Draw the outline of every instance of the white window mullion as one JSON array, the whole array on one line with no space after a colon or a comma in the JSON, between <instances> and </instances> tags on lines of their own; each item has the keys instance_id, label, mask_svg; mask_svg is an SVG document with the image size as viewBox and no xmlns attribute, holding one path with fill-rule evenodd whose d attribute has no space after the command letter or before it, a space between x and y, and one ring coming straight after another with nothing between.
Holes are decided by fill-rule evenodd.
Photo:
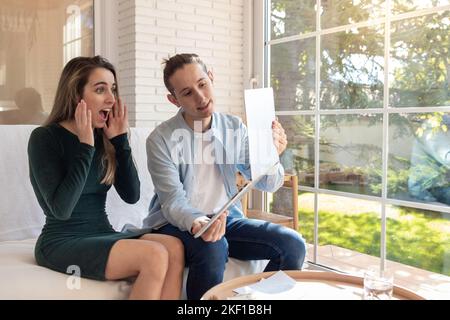
<instances>
[{"instance_id":1,"label":"white window mullion","mask_svg":"<svg viewBox=\"0 0 450 320\"><path fill-rule=\"evenodd\" d=\"M406 113L410 114L411 113L424 113L445 112L450 112L450 104L449 106L435 107L417 107L405 108L397 107L395 108L389 107L387 111L389 114L393 113L397 114Z\"/></svg>"},{"instance_id":2,"label":"white window mullion","mask_svg":"<svg viewBox=\"0 0 450 320\"><path fill-rule=\"evenodd\" d=\"M384 108L374 109L345 109L337 110L333 109L323 110L319 110L319 115L362 115L370 113L371 114L382 114L386 112L389 114L398 114L425 113L446 112L450 112L450 106L441 106L439 107L419 107L409 108L395 107L397 108L390 107L385 110ZM276 111L276 114L282 116L297 116L316 115L316 112L312 110L289 110L285 111Z\"/></svg>"},{"instance_id":3,"label":"white window mullion","mask_svg":"<svg viewBox=\"0 0 450 320\"><path fill-rule=\"evenodd\" d=\"M270 57L265 55L267 43L265 43L267 30L271 27L267 25L266 15L270 15L270 10L268 8L266 1L252 0L251 3L253 7L252 24L253 33L252 34L252 47L252 77L250 81L251 88L263 88L268 81L270 75L266 73L265 65L269 62ZM250 208L260 210L266 211L266 193L258 190L254 190L251 192L250 203Z\"/></svg>"},{"instance_id":4,"label":"white window mullion","mask_svg":"<svg viewBox=\"0 0 450 320\"><path fill-rule=\"evenodd\" d=\"M315 134L314 138L315 148L315 156L314 185L317 190L320 186L320 149L319 151L320 143L320 111L321 107L320 96L320 80L321 58L321 37L320 33L321 27L321 0L317 0L316 5L316 49L316 57L315 74L316 78L315 85L316 90L315 92L316 96L315 117ZM319 213L318 194L317 191L314 195L314 256L313 260L316 264L318 260L319 232Z\"/></svg>"},{"instance_id":5,"label":"white window mullion","mask_svg":"<svg viewBox=\"0 0 450 320\"><path fill-rule=\"evenodd\" d=\"M389 67L390 45L390 31L391 1L387 0L385 4L386 6L384 30L385 31L384 48L384 81L383 112L382 155L382 192L381 196L382 200L381 207L381 231L380 237L381 241L380 248L380 263L381 269L384 269L386 264L386 227L387 221L386 216L387 206L386 202L387 196L388 174L389 145L388 141L389 137L389 115L388 111L389 105Z\"/></svg>"}]
</instances>

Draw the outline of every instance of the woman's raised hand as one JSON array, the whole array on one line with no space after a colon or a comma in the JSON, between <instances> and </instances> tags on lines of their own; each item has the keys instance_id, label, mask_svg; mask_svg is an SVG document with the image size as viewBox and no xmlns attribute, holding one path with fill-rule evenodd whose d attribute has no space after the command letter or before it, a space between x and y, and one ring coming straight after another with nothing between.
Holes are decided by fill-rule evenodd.
<instances>
[{"instance_id":1,"label":"woman's raised hand","mask_svg":"<svg viewBox=\"0 0 450 320\"><path fill-rule=\"evenodd\" d=\"M109 114L108 120L103 130L107 138L111 139L123 133L127 133L128 129L128 111L126 105L124 105L121 99L117 98L112 108L112 110Z\"/></svg>"},{"instance_id":2,"label":"woman's raised hand","mask_svg":"<svg viewBox=\"0 0 450 320\"><path fill-rule=\"evenodd\" d=\"M76 133L81 143L85 143L94 146L94 137L92 125L92 117L91 110L88 110L86 103L83 99L78 104L75 111L75 115Z\"/></svg>"}]
</instances>

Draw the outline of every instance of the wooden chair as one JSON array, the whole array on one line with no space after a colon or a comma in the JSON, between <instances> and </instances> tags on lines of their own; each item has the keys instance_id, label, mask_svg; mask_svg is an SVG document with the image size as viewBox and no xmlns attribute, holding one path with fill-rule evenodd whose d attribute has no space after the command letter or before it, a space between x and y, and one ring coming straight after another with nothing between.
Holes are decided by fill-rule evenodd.
<instances>
[{"instance_id":1,"label":"wooden chair","mask_svg":"<svg viewBox=\"0 0 450 320\"><path fill-rule=\"evenodd\" d=\"M273 212L266 212L252 209L248 209L248 193L241 200L244 215L249 218L263 220L289 227L298 230L298 178L296 174L286 173L284 177L284 181L283 185L278 192L286 192L287 188L291 190L291 207L286 210L286 208L282 206L275 206ZM237 182L238 189L245 184L245 179L238 173ZM275 193L274 197L276 197Z\"/></svg>"}]
</instances>

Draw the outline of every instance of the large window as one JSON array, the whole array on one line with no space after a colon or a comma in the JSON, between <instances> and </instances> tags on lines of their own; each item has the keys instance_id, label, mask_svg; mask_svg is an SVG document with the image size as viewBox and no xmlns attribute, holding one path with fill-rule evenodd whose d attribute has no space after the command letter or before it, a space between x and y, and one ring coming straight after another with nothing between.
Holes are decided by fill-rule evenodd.
<instances>
[{"instance_id":1,"label":"large window","mask_svg":"<svg viewBox=\"0 0 450 320\"><path fill-rule=\"evenodd\" d=\"M433 283L431 279L440 279L437 283L450 285L450 172L450 2L446 0L304 0L267 0L266 4L265 49L266 83L274 89L277 114L288 134L289 146L282 159L286 167L294 169L299 177L299 230L310 245L308 260L345 271L356 271L374 262L392 266L408 275L423 273L423 282ZM413 278L398 276L396 281L405 285Z\"/></svg>"},{"instance_id":2,"label":"large window","mask_svg":"<svg viewBox=\"0 0 450 320\"><path fill-rule=\"evenodd\" d=\"M0 124L41 124L45 119L52 106L59 76L64 65L70 58L81 55L94 55L93 16L93 0L43 0L27 1L1 0L0 5Z\"/></svg>"}]
</instances>

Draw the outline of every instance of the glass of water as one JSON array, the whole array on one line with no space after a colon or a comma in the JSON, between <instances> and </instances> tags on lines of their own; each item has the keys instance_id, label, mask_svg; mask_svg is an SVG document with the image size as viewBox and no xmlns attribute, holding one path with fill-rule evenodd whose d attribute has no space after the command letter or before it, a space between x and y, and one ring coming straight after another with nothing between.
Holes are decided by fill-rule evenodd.
<instances>
[{"instance_id":1,"label":"glass of water","mask_svg":"<svg viewBox=\"0 0 450 320\"><path fill-rule=\"evenodd\" d=\"M371 266L365 271L364 276L364 300L391 300L393 293L393 279L394 279L392 271L387 269L381 270L379 266Z\"/></svg>"}]
</instances>

